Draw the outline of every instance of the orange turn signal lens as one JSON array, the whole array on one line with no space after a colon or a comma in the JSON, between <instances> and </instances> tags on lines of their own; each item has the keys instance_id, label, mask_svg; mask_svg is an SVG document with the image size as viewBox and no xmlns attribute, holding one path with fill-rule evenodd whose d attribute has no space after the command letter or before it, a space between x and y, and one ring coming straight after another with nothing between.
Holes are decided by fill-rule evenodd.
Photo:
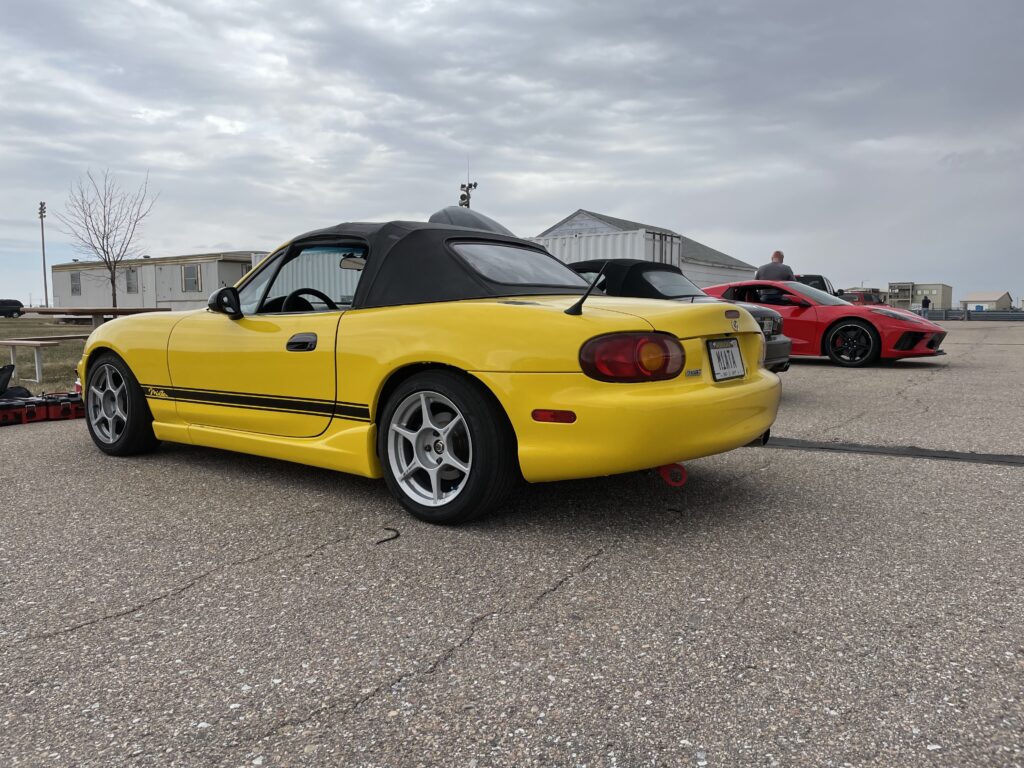
<instances>
[{"instance_id":1,"label":"orange turn signal lens","mask_svg":"<svg viewBox=\"0 0 1024 768\"><path fill-rule=\"evenodd\" d=\"M667 352L665 348L659 344L649 341L645 341L639 348L637 352L637 361L642 368L651 373L659 371L665 366Z\"/></svg>"}]
</instances>

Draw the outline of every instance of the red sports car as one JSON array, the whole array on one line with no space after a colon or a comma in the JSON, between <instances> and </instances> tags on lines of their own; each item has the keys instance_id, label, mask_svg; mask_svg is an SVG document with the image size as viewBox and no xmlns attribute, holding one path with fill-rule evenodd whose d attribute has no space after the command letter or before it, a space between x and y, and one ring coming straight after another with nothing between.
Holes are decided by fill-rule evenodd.
<instances>
[{"instance_id":1,"label":"red sports car","mask_svg":"<svg viewBox=\"0 0 1024 768\"><path fill-rule=\"evenodd\" d=\"M713 286L704 289L706 293L718 297L768 306L783 315L786 332L792 339L791 356L827 356L837 364L850 367L869 365L880 358L890 360L946 354L938 349L947 333L942 327L906 310L874 306L859 306L799 282L754 280Z\"/></svg>"}]
</instances>

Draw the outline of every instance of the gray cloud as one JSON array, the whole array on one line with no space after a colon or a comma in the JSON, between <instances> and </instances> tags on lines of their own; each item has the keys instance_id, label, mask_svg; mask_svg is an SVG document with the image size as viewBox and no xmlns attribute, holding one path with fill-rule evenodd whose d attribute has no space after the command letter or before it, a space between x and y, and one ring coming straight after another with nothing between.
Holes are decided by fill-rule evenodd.
<instances>
[{"instance_id":1,"label":"gray cloud","mask_svg":"<svg viewBox=\"0 0 1024 768\"><path fill-rule=\"evenodd\" d=\"M389 3L257 2L14 0L0 35L0 173L0 267L5 277L0 293L39 294L37 201L59 209L71 181L88 168L110 167L129 186L147 173L162 196L144 233L147 250L158 255L224 247L266 249L299 232L338 221L422 217L453 201L468 160L479 187L475 204L521 234L535 234L580 206L673 228L756 264L779 246L801 270L828 272L838 284L909 279L951 282L959 296L977 288L1024 292L1024 269L1014 257L1022 234L1017 209L1024 194L1023 6L1015 0L922 0L828 4L804 1L465 3L419 0ZM65 238L51 225L51 261L69 257Z\"/></svg>"}]
</instances>

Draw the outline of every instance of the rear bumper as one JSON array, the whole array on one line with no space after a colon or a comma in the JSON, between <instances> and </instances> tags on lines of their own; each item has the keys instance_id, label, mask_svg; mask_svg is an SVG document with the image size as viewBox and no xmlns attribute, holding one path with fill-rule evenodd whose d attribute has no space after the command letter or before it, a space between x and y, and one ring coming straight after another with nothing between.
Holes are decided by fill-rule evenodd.
<instances>
[{"instance_id":1,"label":"rear bumper","mask_svg":"<svg viewBox=\"0 0 1024 768\"><path fill-rule=\"evenodd\" d=\"M765 367L772 372L780 372L788 370L792 343L791 339L784 335L780 334L766 339L766 352Z\"/></svg>"},{"instance_id":2,"label":"rear bumper","mask_svg":"<svg viewBox=\"0 0 1024 768\"><path fill-rule=\"evenodd\" d=\"M509 373L474 373L499 399L510 419L517 438L520 467L527 482L538 482L592 477L635 471L720 453L746 445L770 428L776 417L781 392L778 376L759 368L740 381L715 384L677 380L636 384L614 384L595 381L579 373L551 374ZM578 417L573 424L538 423L530 416L535 408L572 410Z\"/></svg>"}]
</instances>

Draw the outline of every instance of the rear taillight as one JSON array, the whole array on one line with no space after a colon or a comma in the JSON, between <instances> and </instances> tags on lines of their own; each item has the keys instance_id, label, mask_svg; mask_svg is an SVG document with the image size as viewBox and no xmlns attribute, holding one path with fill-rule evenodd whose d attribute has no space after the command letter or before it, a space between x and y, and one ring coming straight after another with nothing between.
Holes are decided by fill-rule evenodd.
<instances>
[{"instance_id":1,"label":"rear taillight","mask_svg":"<svg viewBox=\"0 0 1024 768\"><path fill-rule=\"evenodd\" d=\"M584 373L594 379L612 382L633 382L671 379L679 375L685 363L685 353L678 340L669 334L654 332L647 333L635 332L610 334L593 338L584 344L580 352L580 364Z\"/></svg>"}]
</instances>

